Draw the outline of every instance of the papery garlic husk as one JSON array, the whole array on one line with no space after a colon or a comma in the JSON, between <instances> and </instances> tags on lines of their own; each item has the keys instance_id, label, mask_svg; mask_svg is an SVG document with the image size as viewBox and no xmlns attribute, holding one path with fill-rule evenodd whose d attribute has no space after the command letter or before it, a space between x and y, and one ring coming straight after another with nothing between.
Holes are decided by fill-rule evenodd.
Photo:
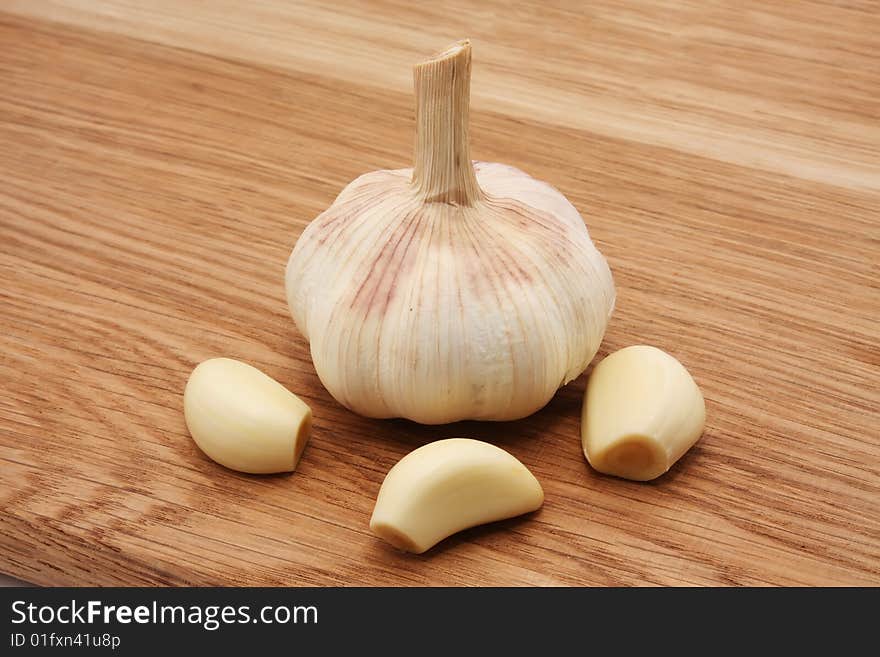
<instances>
[{"instance_id":1,"label":"papery garlic husk","mask_svg":"<svg viewBox=\"0 0 880 657\"><path fill-rule=\"evenodd\" d=\"M513 420L541 409L560 387L581 374L597 352L613 308L615 296L612 276L605 260L593 244L579 212L556 189L504 164L472 162L469 155L468 124L471 48L464 40L414 68L417 131L414 169L384 170L362 175L345 188L330 207L305 229L291 254L286 271L287 298L296 325L309 341L312 358L320 381L341 404L362 415L378 418L404 417L427 425L463 420Z\"/></svg>"}]
</instances>

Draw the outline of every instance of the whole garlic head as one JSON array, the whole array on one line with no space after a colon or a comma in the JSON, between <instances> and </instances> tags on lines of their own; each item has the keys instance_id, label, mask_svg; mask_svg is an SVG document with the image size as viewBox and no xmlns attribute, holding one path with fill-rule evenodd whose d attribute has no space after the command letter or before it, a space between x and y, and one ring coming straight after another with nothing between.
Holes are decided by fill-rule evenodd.
<instances>
[{"instance_id":1,"label":"whole garlic head","mask_svg":"<svg viewBox=\"0 0 880 657\"><path fill-rule=\"evenodd\" d=\"M295 323L310 343L312 359L321 382L341 404L362 415L378 418L402 417L429 425L464 420L511 420L530 415L545 405L559 388L582 373L597 352L614 305L614 286L608 265L591 240L580 214L557 190L511 166L470 161L468 139L468 122L471 51L469 42L462 41L414 68L417 132L414 169L384 170L365 174L348 185L329 208L305 229L291 254L286 271L287 298Z\"/></svg>"}]
</instances>

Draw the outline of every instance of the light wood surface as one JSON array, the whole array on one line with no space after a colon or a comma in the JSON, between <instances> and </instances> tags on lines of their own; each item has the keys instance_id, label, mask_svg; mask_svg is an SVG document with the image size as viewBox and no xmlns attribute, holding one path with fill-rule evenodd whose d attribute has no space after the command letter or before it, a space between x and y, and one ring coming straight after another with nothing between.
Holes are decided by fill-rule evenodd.
<instances>
[{"instance_id":1,"label":"light wood surface","mask_svg":"<svg viewBox=\"0 0 880 657\"><path fill-rule=\"evenodd\" d=\"M315 2L7 0L0 5L0 508L0 571L41 584L542 585L593 584L880 584L880 459L878 315L880 311L880 12L875 2L658 1L571 3ZM580 451L579 414L585 377L562 389L546 409L521 422L424 428L404 421L366 421L341 408L322 388L284 302L282 269L298 234L353 177L372 169L410 166L413 136L412 63L464 35L473 39L472 152L477 159L510 163L556 185L581 211L615 275L619 302L599 356L632 343L654 344L674 354L691 370L708 400L704 438L666 476L646 485L591 472ZM383 475L403 454L428 440L451 436L483 437L507 448L533 471L546 489L546 505L537 514L460 534L422 557L400 554L371 536L366 525ZM307 400L315 414L314 435L294 476L239 476L207 460L187 435L181 408L184 382L195 363L222 354L259 366Z\"/></svg>"}]
</instances>

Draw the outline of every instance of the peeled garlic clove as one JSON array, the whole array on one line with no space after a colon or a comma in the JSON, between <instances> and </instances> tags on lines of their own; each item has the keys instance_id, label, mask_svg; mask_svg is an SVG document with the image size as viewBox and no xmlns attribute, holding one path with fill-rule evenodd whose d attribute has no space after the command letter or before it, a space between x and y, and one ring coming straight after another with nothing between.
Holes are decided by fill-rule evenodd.
<instances>
[{"instance_id":1,"label":"peeled garlic clove","mask_svg":"<svg viewBox=\"0 0 880 657\"><path fill-rule=\"evenodd\" d=\"M310 435L312 413L307 405L276 381L256 368L241 362L226 358L216 358L202 362L191 373L184 392L184 407L186 423L193 439L202 451L215 461L231 469L256 474L294 471Z\"/></svg>"},{"instance_id":2,"label":"peeled garlic clove","mask_svg":"<svg viewBox=\"0 0 880 657\"><path fill-rule=\"evenodd\" d=\"M595 367L588 381L582 416L582 443L585 456L591 465L600 472L638 481L651 480L666 472L701 436L705 421L705 403L701 392L688 371L675 358L655 347L639 345L622 349L608 356Z\"/></svg>"},{"instance_id":3,"label":"peeled garlic clove","mask_svg":"<svg viewBox=\"0 0 880 657\"><path fill-rule=\"evenodd\" d=\"M397 463L388 473L381 487L370 523L372 532L399 549L421 554L443 539L466 528L523 514L541 508L544 497L540 484L524 465L509 453L491 444L476 440L456 438L430 443L411 452Z\"/></svg>"},{"instance_id":4,"label":"peeled garlic clove","mask_svg":"<svg viewBox=\"0 0 880 657\"><path fill-rule=\"evenodd\" d=\"M471 48L465 41L415 67L417 133L414 169L376 171L359 177L300 235L286 268L287 299L296 324L309 341L313 363L323 384L340 403L370 418L405 417L422 423L437 424L465 419L510 420L526 416L546 405L558 388L581 374L597 352L614 304L613 280L605 260L594 246L579 213L557 190L508 165L471 162L468 143L468 118Z\"/></svg>"}]
</instances>

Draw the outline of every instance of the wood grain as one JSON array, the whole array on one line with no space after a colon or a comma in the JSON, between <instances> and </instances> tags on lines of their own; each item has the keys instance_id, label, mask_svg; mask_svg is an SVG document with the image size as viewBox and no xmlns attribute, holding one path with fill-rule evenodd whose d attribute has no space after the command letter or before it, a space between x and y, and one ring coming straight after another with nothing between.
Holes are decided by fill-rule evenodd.
<instances>
[{"instance_id":1,"label":"wood grain","mask_svg":"<svg viewBox=\"0 0 880 657\"><path fill-rule=\"evenodd\" d=\"M0 8L0 299L0 570L41 584L538 585L880 584L880 468L878 318L880 311L880 16L875 3L642 1L579 3L408 3L386 0L337 3L129 1L6 0ZM545 409L523 422L422 427L407 422L363 420L342 408L322 388L283 301L283 266L296 237L348 181L368 170L409 166L414 135L410 64L463 35L474 40L472 152L479 159L510 163L556 185L581 211L615 275L619 303L599 356L632 343L655 343L687 364L705 393L709 418L703 439L669 474L647 485L600 476L585 464L577 437L584 377L564 388ZM428 440L458 435L494 440L520 458L545 485L546 505L534 515L462 533L423 556L401 555L368 534L367 521L383 475L399 457ZM294 476L253 477L227 471L203 457L187 435L181 410L182 386L195 363L220 354L252 362L302 396L315 410L314 435Z\"/></svg>"}]
</instances>

